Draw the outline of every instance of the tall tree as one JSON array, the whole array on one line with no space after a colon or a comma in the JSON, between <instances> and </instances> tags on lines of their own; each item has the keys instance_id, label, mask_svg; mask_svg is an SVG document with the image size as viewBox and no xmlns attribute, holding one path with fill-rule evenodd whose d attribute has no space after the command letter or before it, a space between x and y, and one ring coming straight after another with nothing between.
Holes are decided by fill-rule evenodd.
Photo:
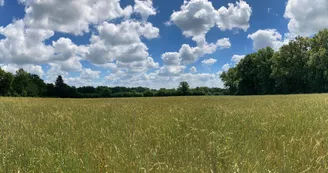
<instances>
[{"instance_id":1,"label":"tall tree","mask_svg":"<svg viewBox=\"0 0 328 173\"><path fill-rule=\"evenodd\" d=\"M220 76L222 80L223 81L225 86L227 89L229 94L234 95L238 93L238 86L240 79L239 77L238 79L237 72L237 68L230 68L227 72L223 72Z\"/></svg>"},{"instance_id":2,"label":"tall tree","mask_svg":"<svg viewBox=\"0 0 328 173\"><path fill-rule=\"evenodd\" d=\"M30 81L26 89L27 91L28 96L37 97L45 95L46 91L47 87L46 89L46 84L44 82L39 76L34 74L30 74Z\"/></svg>"},{"instance_id":3,"label":"tall tree","mask_svg":"<svg viewBox=\"0 0 328 173\"><path fill-rule=\"evenodd\" d=\"M189 95L190 93L190 87L188 83L184 81L180 83L178 90L182 95Z\"/></svg>"},{"instance_id":4,"label":"tall tree","mask_svg":"<svg viewBox=\"0 0 328 173\"><path fill-rule=\"evenodd\" d=\"M65 84L63 79L61 75L59 75L56 80L55 83L55 96L63 98L69 97L69 86L66 84Z\"/></svg>"},{"instance_id":5,"label":"tall tree","mask_svg":"<svg viewBox=\"0 0 328 173\"><path fill-rule=\"evenodd\" d=\"M20 96L28 96L27 93L27 88L30 82L30 77L29 73L28 73L22 69L19 69L16 73L13 81L12 86L14 90L14 92Z\"/></svg>"},{"instance_id":6,"label":"tall tree","mask_svg":"<svg viewBox=\"0 0 328 173\"><path fill-rule=\"evenodd\" d=\"M0 68L0 94L1 96L10 95L11 87L12 83L14 78L12 74L8 72L6 72Z\"/></svg>"},{"instance_id":7,"label":"tall tree","mask_svg":"<svg viewBox=\"0 0 328 173\"><path fill-rule=\"evenodd\" d=\"M310 42L309 38L297 37L296 40L290 41L290 43L281 47L279 51L274 55L273 60L273 71L272 76L275 80L276 86L275 84L276 93L286 94L299 93L307 93L309 88L308 83L308 67L309 55L308 51L310 47Z\"/></svg>"},{"instance_id":8,"label":"tall tree","mask_svg":"<svg viewBox=\"0 0 328 173\"><path fill-rule=\"evenodd\" d=\"M328 29L323 29L325 30L321 31L312 38L310 44L311 44L310 55L309 67L311 71L309 78L309 80L311 83L311 92L328 92L328 39Z\"/></svg>"}]
</instances>

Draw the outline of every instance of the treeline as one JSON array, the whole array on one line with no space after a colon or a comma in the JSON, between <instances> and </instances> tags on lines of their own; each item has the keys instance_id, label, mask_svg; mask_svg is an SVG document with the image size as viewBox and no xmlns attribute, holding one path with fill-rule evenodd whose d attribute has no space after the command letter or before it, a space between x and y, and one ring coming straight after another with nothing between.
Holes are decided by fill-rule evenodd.
<instances>
[{"instance_id":1,"label":"treeline","mask_svg":"<svg viewBox=\"0 0 328 173\"><path fill-rule=\"evenodd\" d=\"M14 74L5 71L0 68L0 96L25 97L49 97L72 98L99 98L122 97L143 97L168 96L205 95L224 95L226 90L219 88L198 87L191 89L187 82L181 82L177 89L166 89L164 88L157 90L141 87L130 88L124 87L114 87L100 86L96 87L90 86L78 87L70 86L66 84L61 76L56 79L55 84L50 83L50 84L45 83L38 75L28 73L22 69L20 69Z\"/></svg>"},{"instance_id":2,"label":"treeline","mask_svg":"<svg viewBox=\"0 0 328 173\"><path fill-rule=\"evenodd\" d=\"M270 48L262 49L255 53L249 54L234 67L225 72L222 73L221 77L229 93L235 95L253 95L276 94L289 94L312 93L328 93L328 29L324 30L319 32L311 38L305 37L298 37L294 40L283 46L276 52Z\"/></svg>"}]
</instances>

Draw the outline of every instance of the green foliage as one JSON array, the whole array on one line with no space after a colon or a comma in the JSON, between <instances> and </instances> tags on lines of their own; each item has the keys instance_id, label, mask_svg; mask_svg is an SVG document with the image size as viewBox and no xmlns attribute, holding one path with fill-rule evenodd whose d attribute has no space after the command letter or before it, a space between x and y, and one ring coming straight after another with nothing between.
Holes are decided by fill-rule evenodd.
<instances>
[{"instance_id":1,"label":"green foliage","mask_svg":"<svg viewBox=\"0 0 328 173\"><path fill-rule=\"evenodd\" d=\"M244 95L267 94L286 94L309 93L317 93L328 92L328 30L324 29L312 38L297 37L296 39L291 41L286 45L282 46L279 51L275 52L270 48L261 49L257 52L248 55L233 68L228 71L221 74L221 78L230 94Z\"/></svg>"},{"instance_id":2,"label":"green foliage","mask_svg":"<svg viewBox=\"0 0 328 173\"><path fill-rule=\"evenodd\" d=\"M180 94L185 96L190 94L190 87L188 83L184 81L180 83L178 90Z\"/></svg>"},{"instance_id":3,"label":"green foliage","mask_svg":"<svg viewBox=\"0 0 328 173\"><path fill-rule=\"evenodd\" d=\"M12 94L10 93L12 84L14 78L12 74L10 73L5 72L5 71L0 68L0 96L7 96Z\"/></svg>"},{"instance_id":4,"label":"green foliage","mask_svg":"<svg viewBox=\"0 0 328 173\"><path fill-rule=\"evenodd\" d=\"M21 96L28 96L26 90L29 84L30 80L30 78L29 73L28 73L22 69L19 69L14 76L14 81L13 79L12 87L17 94Z\"/></svg>"}]
</instances>

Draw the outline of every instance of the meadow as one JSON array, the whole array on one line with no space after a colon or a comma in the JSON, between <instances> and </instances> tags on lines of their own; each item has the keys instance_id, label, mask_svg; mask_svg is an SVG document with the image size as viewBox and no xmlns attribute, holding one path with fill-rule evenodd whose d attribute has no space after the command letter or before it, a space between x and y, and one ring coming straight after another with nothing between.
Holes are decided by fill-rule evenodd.
<instances>
[{"instance_id":1,"label":"meadow","mask_svg":"<svg viewBox=\"0 0 328 173\"><path fill-rule=\"evenodd\" d=\"M106 99L49 99L27 98L0 98L0 172L66 172L70 173L93 172L174 172L178 173L205 172L299 172L328 172L328 95L294 95L290 96L216 97L184 97L150 98Z\"/></svg>"}]
</instances>

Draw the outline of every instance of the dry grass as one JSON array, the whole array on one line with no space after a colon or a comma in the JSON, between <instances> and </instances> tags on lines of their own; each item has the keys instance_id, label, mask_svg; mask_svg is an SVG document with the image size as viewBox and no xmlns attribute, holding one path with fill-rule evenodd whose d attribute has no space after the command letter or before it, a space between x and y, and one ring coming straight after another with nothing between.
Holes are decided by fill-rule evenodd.
<instances>
[{"instance_id":1,"label":"dry grass","mask_svg":"<svg viewBox=\"0 0 328 173\"><path fill-rule=\"evenodd\" d=\"M328 95L298 95L292 96L234 97L187 97L165 98L111 99L88 99L84 100L64 99L0 98L0 172L120 172L228 172L328 172Z\"/></svg>"}]
</instances>

